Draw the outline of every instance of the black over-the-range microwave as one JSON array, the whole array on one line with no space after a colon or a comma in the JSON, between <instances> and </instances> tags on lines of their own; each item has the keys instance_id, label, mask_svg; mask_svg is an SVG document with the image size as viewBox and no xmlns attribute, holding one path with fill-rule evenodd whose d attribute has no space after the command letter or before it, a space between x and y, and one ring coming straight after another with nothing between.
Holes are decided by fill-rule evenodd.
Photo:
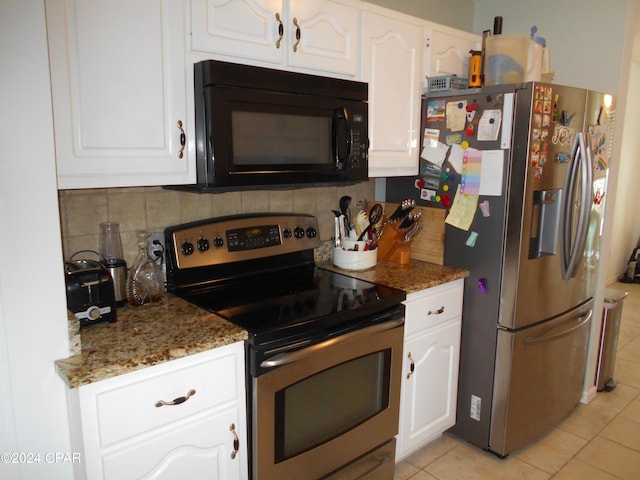
<instances>
[{"instance_id":1,"label":"black over-the-range microwave","mask_svg":"<svg viewBox=\"0 0 640 480\"><path fill-rule=\"evenodd\" d=\"M202 191L215 191L353 183L368 179L368 87L366 83L217 61L207 60L194 65L197 184L186 188Z\"/></svg>"}]
</instances>

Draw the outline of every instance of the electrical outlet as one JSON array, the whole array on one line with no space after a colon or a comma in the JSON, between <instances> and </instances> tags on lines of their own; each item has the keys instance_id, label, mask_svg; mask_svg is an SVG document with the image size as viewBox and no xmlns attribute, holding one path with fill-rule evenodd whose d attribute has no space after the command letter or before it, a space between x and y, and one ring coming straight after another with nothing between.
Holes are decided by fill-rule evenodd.
<instances>
[{"instance_id":1,"label":"electrical outlet","mask_svg":"<svg viewBox=\"0 0 640 480\"><path fill-rule=\"evenodd\" d=\"M155 260L160 257L162 257L164 263L164 253L165 249L164 232L155 232L150 234L149 245L149 254L151 258Z\"/></svg>"}]
</instances>

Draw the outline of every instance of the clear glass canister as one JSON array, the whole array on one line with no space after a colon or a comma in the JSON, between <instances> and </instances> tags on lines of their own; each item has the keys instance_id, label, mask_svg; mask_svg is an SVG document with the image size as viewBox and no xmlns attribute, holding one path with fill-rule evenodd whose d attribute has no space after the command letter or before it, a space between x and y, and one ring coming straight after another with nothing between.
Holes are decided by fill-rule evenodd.
<instances>
[{"instance_id":1,"label":"clear glass canister","mask_svg":"<svg viewBox=\"0 0 640 480\"><path fill-rule=\"evenodd\" d=\"M127 298L130 304L134 306L139 306L147 303L160 301L164 293L164 279L161 266L155 262L150 258L148 253L149 239L150 234L146 231L139 231L136 235L138 239L138 246L139 250L138 255L130 270L127 283Z\"/></svg>"}]
</instances>

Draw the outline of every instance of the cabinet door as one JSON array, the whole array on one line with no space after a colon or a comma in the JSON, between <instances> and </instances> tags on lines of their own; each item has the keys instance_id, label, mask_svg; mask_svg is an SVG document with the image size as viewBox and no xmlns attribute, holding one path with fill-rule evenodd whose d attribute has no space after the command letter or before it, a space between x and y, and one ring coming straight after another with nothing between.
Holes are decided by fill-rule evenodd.
<instances>
[{"instance_id":1,"label":"cabinet door","mask_svg":"<svg viewBox=\"0 0 640 480\"><path fill-rule=\"evenodd\" d=\"M212 415L205 415L190 422L159 432L155 432L153 436L129 446L105 454L102 459L105 480L121 480L134 479L157 480L182 478L192 480L237 480L246 478L247 474L242 471L242 467L246 465L246 461L240 460L247 455L245 433L238 431L238 413L235 408ZM244 439L240 450L240 438ZM235 446L239 447L236 453Z\"/></svg>"},{"instance_id":2,"label":"cabinet door","mask_svg":"<svg viewBox=\"0 0 640 480\"><path fill-rule=\"evenodd\" d=\"M432 77L446 75L456 75L464 78L468 78L468 61L470 54L470 50L481 50L481 37L474 34L449 28L441 25L431 24L431 28L427 31L426 56L426 76Z\"/></svg>"},{"instance_id":3,"label":"cabinet door","mask_svg":"<svg viewBox=\"0 0 640 480\"><path fill-rule=\"evenodd\" d=\"M439 436L448 428L455 424L456 412L459 353L461 322L459 318L419 334L415 335L405 342L403 368L403 382L401 398L401 412L397 459L402 458Z\"/></svg>"},{"instance_id":4,"label":"cabinet door","mask_svg":"<svg viewBox=\"0 0 640 480\"><path fill-rule=\"evenodd\" d=\"M195 174L189 164L178 122L182 122L182 130L189 127L186 111L184 16L183 2L171 0L96 0L46 0L46 5L59 188L80 188L187 183L195 180Z\"/></svg>"},{"instance_id":5,"label":"cabinet door","mask_svg":"<svg viewBox=\"0 0 640 480\"><path fill-rule=\"evenodd\" d=\"M291 0L287 31L288 65L321 71L328 73L345 74L353 76L357 74L358 61L359 27L359 11L355 7L327 0Z\"/></svg>"},{"instance_id":6,"label":"cabinet door","mask_svg":"<svg viewBox=\"0 0 640 480\"><path fill-rule=\"evenodd\" d=\"M279 64L283 64L285 48L285 16L283 0L191 0L192 49L198 51L232 56L243 60L250 59Z\"/></svg>"},{"instance_id":7,"label":"cabinet door","mask_svg":"<svg viewBox=\"0 0 640 480\"><path fill-rule=\"evenodd\" d=\"M364 12L364 37L362 57L363 61L362 69L363 81L369 82L369 177L413 175L418 174L419 139L421 95L422 53L422 28L415 24L407 23L401 20L371 12Z\"/></svg>"}]
</instances>

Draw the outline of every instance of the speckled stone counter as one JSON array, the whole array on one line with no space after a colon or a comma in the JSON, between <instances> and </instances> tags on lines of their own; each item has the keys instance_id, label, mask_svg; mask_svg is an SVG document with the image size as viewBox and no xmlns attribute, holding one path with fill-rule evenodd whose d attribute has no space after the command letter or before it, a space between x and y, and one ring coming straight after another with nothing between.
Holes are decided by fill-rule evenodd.
<instances>
[{"instance_id":1,"label":"speckled stone counter","mask_svg":"<svg viewBox=\"0 0 640 480\"><path fill-rule=\"evenodd\" d=\"M81 339L79 351L72 351L72 356L55 362L57 371L70 388L74 388L129 372L247 339L247 331L219 317L170 294L166 294L161 302L135 308L128 306L118 309L116 322L93 325L80 330Z\"/></svg>"},{"instance_id":2,"label":"speckled stone counter","mask_svg":"<svg viewBox=\"0 0 640 480\"><path fill-rule=\"evenodd\" d=\"M378 262L375 267L365 270L354 271L342 269L325 260L326 261L318 262L318 266L345 274L350 276L403 290L408 294L433 287L459 279L468 277L469 273L467 270L449 267L415 260L411 260L409 264L405 265L388 262Z\"/></svg>"}]
</instances>

